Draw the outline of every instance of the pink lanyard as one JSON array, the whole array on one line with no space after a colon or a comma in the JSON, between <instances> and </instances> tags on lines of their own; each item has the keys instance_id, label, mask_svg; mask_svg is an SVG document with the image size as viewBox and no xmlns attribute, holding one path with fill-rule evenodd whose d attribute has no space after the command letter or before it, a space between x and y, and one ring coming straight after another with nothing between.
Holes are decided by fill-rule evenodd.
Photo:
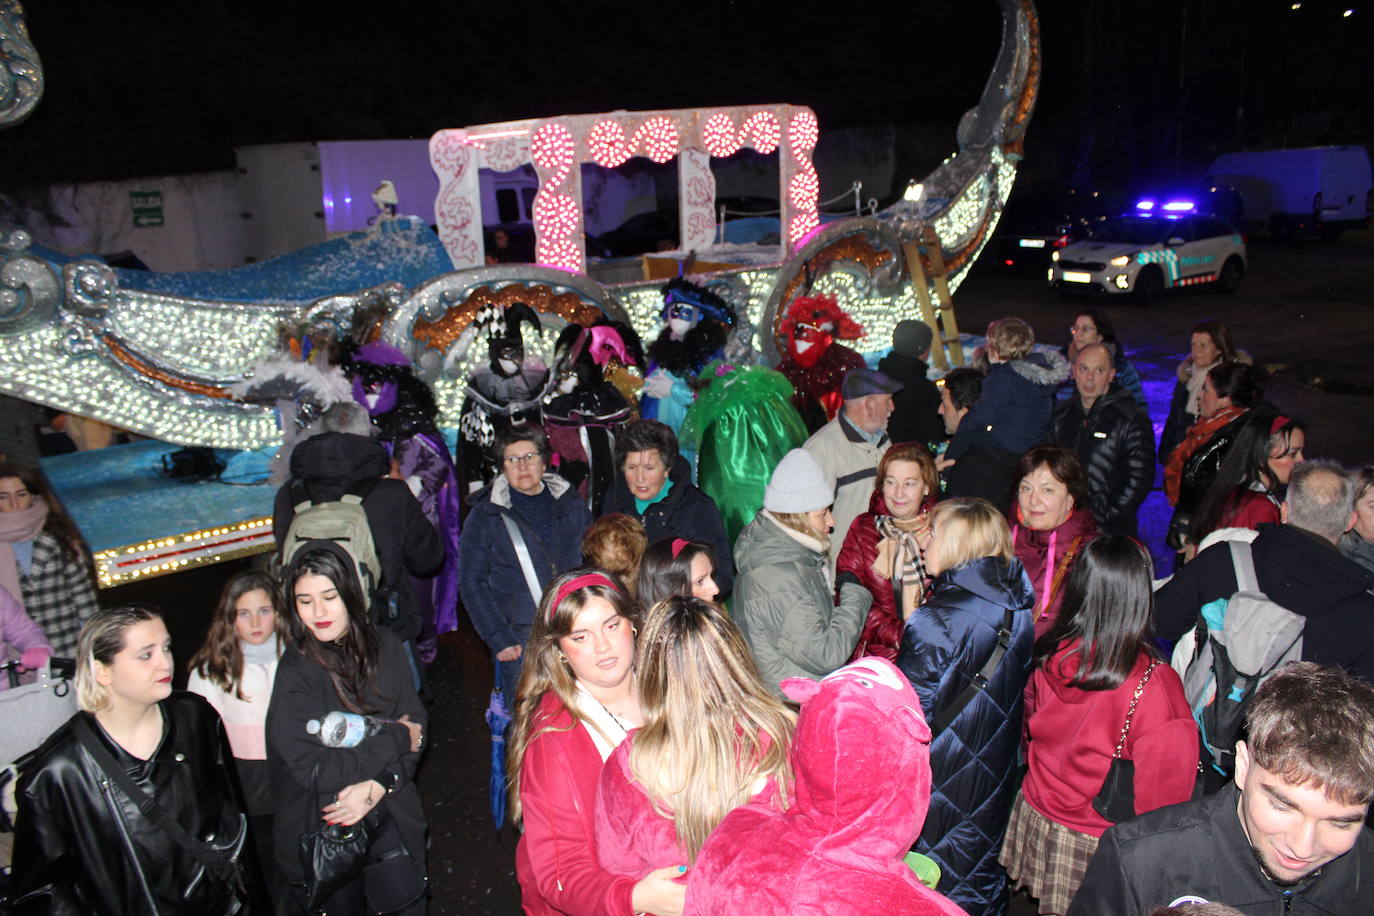
<instances>
[{"instance_id":1,"label":"pink lanyard","mask_svg":"<svg viewBox=\"0 0 1374 916\"><path fill-rule=\"evenodd\" d=\"M1044 583L1040 598L1043 603L1039 609L1041 618L1048 616L1048 606L1051 596L1055 566L1055 559L1058 529L1056 528L1050 536L1044 572ZM1014 546L1019 535L1019 524L1013 527L1013 540Z\"/></svg>"}]
</instances>

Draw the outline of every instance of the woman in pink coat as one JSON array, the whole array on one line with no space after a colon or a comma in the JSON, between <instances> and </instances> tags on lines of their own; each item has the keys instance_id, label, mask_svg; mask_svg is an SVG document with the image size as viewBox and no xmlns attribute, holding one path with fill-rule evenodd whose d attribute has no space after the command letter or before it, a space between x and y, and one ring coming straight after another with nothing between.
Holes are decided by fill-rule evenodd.
<instances>
[{"instance_id":1,"label":"woman in pink coat","mask_svg":"<svg viewBox=\"0 0 1374 916\"><path fill-rule=\"evenodd\" d=\"M0 643L4 644L6 653L12 650L19 652L19 664L22 669L29 670L41 668L52 654L52 648L40 627L28 616L19 600L0 585ZM8 689L10 680L6 677L0 677L0 690Z\"/></svg>"}]
</instances>

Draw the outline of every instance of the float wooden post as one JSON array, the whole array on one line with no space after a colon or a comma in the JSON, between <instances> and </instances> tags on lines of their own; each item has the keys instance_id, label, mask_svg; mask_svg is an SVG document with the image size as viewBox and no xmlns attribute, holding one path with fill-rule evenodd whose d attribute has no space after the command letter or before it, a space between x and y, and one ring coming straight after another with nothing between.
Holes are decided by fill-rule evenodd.
<instances>
[{"instance_id":1,"label":"float wooden post","mask_svg":"<svg viewBox=\"0 0 1374 916\"><path fill-rule=\"evenodd\" d=\"M920 319L930 327L937 346L932 346L931 359L935 366L942 370L965 365L941 245L933 227L924 225L917 239L903 243L911 283L917 298ZM932 299L930 288L933 281L935 295Z\"/></svg>"}]
</instances>

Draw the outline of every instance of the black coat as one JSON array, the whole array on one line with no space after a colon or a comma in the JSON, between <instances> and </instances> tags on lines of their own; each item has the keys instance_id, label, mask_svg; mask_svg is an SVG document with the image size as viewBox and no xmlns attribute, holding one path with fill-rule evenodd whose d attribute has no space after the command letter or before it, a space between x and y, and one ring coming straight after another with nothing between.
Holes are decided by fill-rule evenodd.
<instances>
[{"instance_id":1,"label":"black coat","mask_svg":"<svg viewBox=\"0 0 1374 916\"><path fill-rule=\"evenodd\" d=\"M1096 400L1085 416L1077 391L1056 405L1051 424L1051 440L1075 450L1087 476L1090 508L1102 533L1136 536L1138 508L1150 492L1155 473L1153 432L1149 415L1140 409L1130 392L1114 384L1107 392Z\"/></svg>"},{"instance_id":2,"label":"black coat","mask_svg":"<svg viewBox=\"0 0 1374 916\"><path fill-rule=\"evenodd\" d=\"M893 396L894 410L888 422L887 432L892 442L917 442L925 444L942 441L947 438L942 419L939 415L940 401L939 388L927 378L928 366L923 360L892 352L879 361L878 369L902 384L904 388Z\"/></svg>"},{"instance_id":3,"label":"black coat","mask_svg":"<svg viewBox=\"0 0 1374 916\"><path fill-rule=\"evenodd\" d=\"M305 481L310 497L317 502L339 499L354 482L365 479L378 480L363 503L381 568L381 585L395 594L397 618L389 620L379 602L373 609L374 622L382 623L404 640L415 640L421 629L420 607L411 586L411 576L425 577L437 574L445 556L443 541L404 481L382 477L389 472L390 460L381 444L369 438L345 433L324 433L297 444L290 457L290 477ZM289 483L278 490L274 507L274 535L279 551L295 512Z\"/></svg>"},{"instance_id":4,"label":"black coat","mask_svg":"<svg viewBox=\"0 0 1374 916\"><path fill-rule=\"evenodd\" d=\"M17 914L90 914L97 916L151 916L155 914L229 915L241 901L244 914L271 912L263 901L256 867L248 866L243 873L248 886L244 899L204 873L204 867L110 782L74 733L71 722L83 717L118 764L179 824L194 836L221 844L237 834L242 804L220 716L201 696L176 691L160 703L164 719L163 738L149 760L135 758L107 736L90 713L80 712L47 739L19 781L10 912ZM254 862L250 838L239 855L239 863Z\"/></svg>"},{"instance_id":5,"label":"black coat","mask_svg":"<svg viewBox=\"0 0 1374 916\"><path fill-rule=\"evenodd\" d=\"M710 497L690 482L691 478L688 463L679 456L671 467L669 477L673 485L668 495L662 500L647 507L643 515L637 511L634 499L621 473L607 497L602 514L620 513L632 516L643 523L649 544L666 537L680 537L710 544L716 555L716 568L713 578L720 591L719 600L724 600L733 588L734 568L731 546L718 508Z\"/></svg>"},{"instance_id":6,"label":"black coat","mask_svg":"<svg viewBox=\"0 0 1374 916\"><path fill-rule=\"evenodd\" d=\"M1303 631L1302 660L1344 667L1351 673L1374 684L1374 597L1367 591L1374 587L1374 573L1340 554L1333 544L1295 526L1262 524L1251 546L1258 583L1265 595L1283 607L1307 619ZM1158 637L1173 642L1196 624L1202 606L1214 600L1228 598L1238 590L1229 545L1223 542L1208 548L1178 570L1171 579L1155 593L1155 624Z\"/></svg>"},{"instance_id":7,"label":"black coat","mask_svg":"<svg viewBox=\"0 0 1374 916\"><path fill-rule=\"evenodd\" d=\"M1068 911L1068 916L1147 913L1187 895L1227 904L1248 916L1341 916L1369 911L1369 876L1374 873L1374 833L1357 825L1352 828L1360 833L1353 849L1322 867L1316 877L1289 888L1270 881L1258 865L1238 816L1238 788L1229 784L1216 793L1191 802L1161 808L1106 830Z\"/></svg>"},{"instance_id":8,"label":"black coat","mask_svg":"<svg viewBox=\"0 0 1374 916\"><path fill-rule=\"evenodd\" d=\"M932 774L930 807L917 849L941 865L940 891L971 913L998 915L1006 910L1006 871L996 862L1016 789L1015 774L1022 727L1023 695L1033 662L1033 589L1019 561L985 557L937 575L924 602L906 622L896 663L915 688L929 723L956 698L993 653L1008 608L1013 611L1012 637L1008 650L988 683L932 741L930 759Z\"/></svg>"},{"instance_id":9,"label":"black coat","mask_svg":"<svg viewBox=\"0 0 1374 916\"><path fill-rule=\"evenodd\" d=\"M342 788L373 778L387 788L394 787L374 809L375 815L390 815L412 857L424 868L426 823L414 777L420 754L410 751L410 731L402 724L391 724L352 748L328 748L306 730L306 722L344 708L325 669L289 647L280 658L266 724L268 766L275 792L274 845L279 866L289 883L300 884L304 881L299 852L299 837L321 824L321 811ZM396 720L405 715L424 726L424 740L428 744L427 713L416 692L405 648L391 632L379 627L380 650L374 689L363 692L379 717ZM318 765L318 797L309 791Z\"/></svg>"},{"instance_id":10,"label":"black coat","mask_svg":"<svg viewBox=\"0 0 1374 916\"><path fill-rule=\"evenodd\" d=\"M980 443L972 446L959 457L955 463L941 473L947 487L941 498L982 498L988 500L1003 514L1009 511L1012 501L1012 490L1016 480L1016 471L1020 456L989 443Z\"/></svg>"}]
</instances>

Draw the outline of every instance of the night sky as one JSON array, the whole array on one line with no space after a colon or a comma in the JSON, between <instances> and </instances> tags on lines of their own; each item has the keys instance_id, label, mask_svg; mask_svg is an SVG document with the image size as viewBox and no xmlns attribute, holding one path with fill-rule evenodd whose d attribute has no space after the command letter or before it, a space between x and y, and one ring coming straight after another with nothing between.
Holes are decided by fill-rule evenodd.
<instances>
[{"instance_id":1,"label":"night sky","mask_svg":"<svg viewBox=\"0 0 1374 916\"><path fill-rule=\"evenodd\" d=\"M109 179L232 168L234 145L289 141L426 137L441 128L556 114L773 102L810 104L826 128L891 123L944 134L951 152L958 115L977 100L992 65L1000 33L1000 14L994 0L861 0L820 6L755 2L679 4L524 3L378 4L198 1L28 0L28 22L47 74L46 94L28 122L0 133L0 193L61 181ZM1041 4L1045 78L1028 140L1025 176L1046 184L1122 184L1203 166L1220 150L1265 146L1371 142L1374 126L1370 56L1374 5L1306 1L1297 12L1275 0L1047 0Z\"/></svg>"}]
</instances>

